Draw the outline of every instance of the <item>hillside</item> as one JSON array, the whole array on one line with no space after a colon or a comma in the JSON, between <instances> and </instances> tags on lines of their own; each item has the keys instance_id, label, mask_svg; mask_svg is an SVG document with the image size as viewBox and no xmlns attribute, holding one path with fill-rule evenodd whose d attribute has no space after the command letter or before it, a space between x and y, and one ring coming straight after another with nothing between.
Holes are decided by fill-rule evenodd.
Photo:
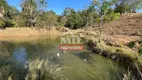
<instances>
[{"instance_id":1,"label":"hillside","mask_svg":"<svg viewBox=\"0 0 142 80\"><path fill-rule=\"evenodd\" d=\"M120 19L117 20L110 23L104 24L103 29L102 27L102 32L109 41L113 42L117 42L118 44L121 43L126 44L131 41L135 41L140 39L142 34L142 13L132 13L134 14L129 15L131 14L127 15L129 14L125 15L127 14L121 16Z\"/></svg>"},{"instance_id":2,"label":"hillside","mask_svg":"<svg viewBox=\"0 0 142 80\"><path fill-rule=\"evenodd\" d=\"M105 25L104 24L103 31L104 32L109 34L120 35L136 35L134 36L142 35L142 13L132 13L134 14L129 15L131 14L127 15L124 15L120 17L121 18L117 20L112 22Z\"/></svg>"}]
</instances>

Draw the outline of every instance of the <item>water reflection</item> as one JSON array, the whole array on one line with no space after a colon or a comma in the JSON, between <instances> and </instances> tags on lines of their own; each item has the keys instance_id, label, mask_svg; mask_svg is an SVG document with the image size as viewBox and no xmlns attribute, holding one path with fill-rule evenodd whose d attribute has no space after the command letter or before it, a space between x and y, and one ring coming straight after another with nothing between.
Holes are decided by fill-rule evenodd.
<instances>
[{"instance_id":1,"label":"water reflection","mask_svg":"<svg viewBox=\"0 0 142 80\"><path fill-rule=\"evenodd\" d=\"M20 48L16 48L13 53L13 57L12 55L13 59L14 60L19 63L24 64L26 62L27 58L27 53L25 47L18 47Z\"/></svg>"},{"instance_id":2,"label":"water reflection","mask_svg":"<svg viewBox=\"0 0 142 80\"><path fill-rule=\"evenodd\" d=\"M83 52L77 52L77 55L76 53L74 54L78 56L78 57L86 62L91 63L91 60L93 53L85 51Z\"/></svg>"},{"instance_id":3,"label":"water reflection","mask_svg":"<svg viewBox=\"0 0 142 80\"><path fill-rule=\"evenodd\" d=\"M56 78L60 76L56 76L59 75L66 76L61 80L107 80L108 75L110 77L109 80L119 80L119 79L120 76L121 80L123 77L123 73L125 73L125 68L117 63L114 62L102 57L98 55L93 54L87 50L75 52L63 52L59 51L60 38L58 37L53 39L44 37L40 37L40 38L32 40L33 39L21 41L8 41L0 42L0 80L8 80L9 76L12 80L59 80L62 78ZM62 69L67 66L67 70ZM58 73L57 71L62 71ZM117 68L114 67L118 66ZM119 77L118 78L118 73L119 75Z\"/></svg>"}]
</instances>

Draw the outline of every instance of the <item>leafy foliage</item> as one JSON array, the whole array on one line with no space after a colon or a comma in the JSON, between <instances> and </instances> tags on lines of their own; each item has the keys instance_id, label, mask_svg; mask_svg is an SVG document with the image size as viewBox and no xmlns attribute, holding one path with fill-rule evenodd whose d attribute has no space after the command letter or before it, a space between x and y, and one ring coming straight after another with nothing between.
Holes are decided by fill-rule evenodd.
<instances>
[{"instance_id":1,"label":"leafy foliage","mask_svg":"<svg viewBox=\"0 0 142 80\"><path fill-rule=\"evenodd\" d=\"M1 0L0 3L0 7L3 11L3 12L6 16L8 13L8 11L10 7L6 1L7 0Z\"/></svg>"},{"instance_id":2,"label":"leafy foliage","mask_svg":"<svg viewBox=\"0 0 142 80\"><path fill-rule=\"evenodd\" d=\"M142 54L142 47L140 47L138 53Z\"/></svg>"},{"instance_id":3,"label":"leafy foliage","mask_svg":"<svg viewBox=\"0 0 142 80\"><path fill-rule=\"evenodd\" d=\"M127 13L125 12L129 13L136 12L136 10L142 8L142 4L141 0L118 0L118 1L115 6L116 8L115 7L115 12L120 13Z\"/></svg>"},{"instance_id":4,"label":"leafy foliage","mask_svg":"<svg viewBox=\"0 0 142 80\"><path fill-rule=\"evenodd\" d=\"M31 27L35 26L36 22L37 24L37 19L41 14L42 16L42 14L44 10L47 6L47 2L44 0L26 0L22 3L21 8L22 6L22 14L21 14L25 21L25 26L27 26Z\"/></svg>"},{"instance_id":5,"label":"leafy foliage","mask_svg":"<svg viewBox=\"0 0 142 80\"><path fill-rule=\"evenodd\" d=\"M16 26L16 22L12 20L6 20L5 23L5 25L3 26L8 27L12 27Z\"/></svg>"},{"instance_id":6,"label":"leafy foliage","mask_svg":"<svg viewBox=\"0 0 142 80\"><path fill-rule=\"evenodd\" d=\"M63 15L64 19L66 16L66 21L65 19L66 23L65 26L66 26L72 29L76 29L82 27L94 25L92 24L95 23L96 17L97 19L98 14L97 14L95 9L94 6L90 6L86 9L81 11L75 12L74 9L69 8L65 9L64 13L64 17Z\"/></svg>"},{"instance_id":7,"label":"leafy foliage","mask_svg":"<svg viewBox=\"0 0 142 80\"><path fill-rule=\"evenodd\" d=\"M130 12L130 8L128 4L116 4L116 7L114 11L116 13L121 13Z\"/></svg>"},{"instance_id":8,"label":"leafy foliage","mask_svg":"<svg viewBox=\"0 0 142 80\"><path fill-rule=\"evenodd\" d=\"M81 28L81 24L79 23L81 23L81 19L80 15L78 15L72 8L70 12L72 12L68 15L67 16L67 20L68 20L65 25L70 28L75 29L79 28L80 26Z\"/></svg>"},{"instance_id":9,"label":"leafy foliage","mask_svg":"<svg viewBox=\"0 0 142 80\"><path fill-rule=\"evenodd\" d=\"M12 19L12 17L16 14L20 12L14 7L13 6L9 6L7 2L5 1L7 0L1 0L0 3L0 10L2 10L3 15L4 13L5 18L6 18L10 19L8 18Z\"/></svg>"},{"instance_id":10,"label":"leafy foliage","mask_svg":"<svg viewBox=\"0 0 142 80\"><path fill-rule=\"evenodd\" d=\"M0 20L0 28L3 28L5 24L4 21Z\"/></svg>"},{"instance_id":11,"label":"leafy foliage","mask_svg":"<svg viewBox=\"0 0 142 80\"><path fill-rule=\"evenodd\" d=\"M34 28L32 27L34 27L55 26L60 25L68 27L68 28L75 29L88 26L93 27L94 25L99 24L103 25L103 23L112 21L118 19L121 13L130 12L134 12L142 7L142 3L141 0L93 0L91 4L89 6L82 10L76 11L74 9L70 8L66 8L63 13L63 15L58 16L52 11L46 11L47 5L47 4L46 0L23 0L22 4L21 5L22 11L18 11L15 7L11 6L10 7L6 1L7 0L1 0L0 3L0 9L3 14L4 14L4 18L7 20L9 20L4 23L7 26L13 26L15 25L24 27L23 26Z\"/></svg>"},{"instance_id":12,"label":"leafy foliage","mask_svg":"<svg viewBox=\"0 0 142 80\"><path fill-rule=\"evenodd\" d=\"M133 41L131 41L128 45L128 47L132 48L137 44Z\"/></svg>"},{"instance_id":13,"label":"leafy foliage","mask_svg":"<svg viewBox=\"0 0 142 80\"><path fill-rule=\"evenodd\" d=\"M142 45L142 41L138 41L139 44Z\"/></svg>"},{"instance_id":14,"label":"leafy foliage","mask_svg":"<svg viewBox=\"0 0 142 80\"><path fill-rule=\"evenodd\" d=\"M104 20L104 21L108 22L119 19L120 15L119 13L115 13L114 11L111 11L105 15Z\"/></svg>"},{"instance_id":15,"label":"leafy foliage","mask_svg":"<svg viewBox=\"0 0 142 80\"><path fill-rule=\"evenodd\" d=\"M45 12L40 16L39 17L37 25L41 26L39 27L44 26L42 27L47 26L57 26L58 24L58 18L54 12L52 11L47 11L49 12Z\"/></svg>"}]
</instances>

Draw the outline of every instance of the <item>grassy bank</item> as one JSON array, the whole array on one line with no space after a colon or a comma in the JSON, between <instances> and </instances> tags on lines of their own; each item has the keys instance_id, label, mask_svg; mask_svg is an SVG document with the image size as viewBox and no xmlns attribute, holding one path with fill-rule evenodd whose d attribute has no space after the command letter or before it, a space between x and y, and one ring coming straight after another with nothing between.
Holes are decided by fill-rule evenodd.
<instances>
[{"instance_id":1,"label":"grassy bank","mask_svg":"<svg viewBox=\"0 0 142 80\"><path fill-rule=\"evenodd\" d=\"M82 29L78 29L76 30L69 30L75 34L79 34L79 33L83 34L83 37L82 37L94 53L98 54L107 58L109 58L116 61L120 62L125 63L129 66L126 66L134 71L136 71L136 74L140 77L142 77L141 73L142 71L142 67L141 63L142 59L140 58L140 54L135 50L130 48L125 44L128 42L135 39L139 39L133 36L129 36L131 37L126 36L124 36L129 38L126 40L123 39L122 35L119 35L119 38L113 38L108 35L102 35L100 38L99 33L98 33L94 31L85 31ZM8 28L8 29L0 31L0 40L4 40L17 41L28 41L26 40L32 41L37 39L41 36L45 36L45 35L53 37L57 35L58 37L61 33L60 30L54 30L50 31L42 30L33 30L30 28ZM119 39L120 38L122 39Z\"/></svg>"},{"instance_id":2,"label":"grassy bank","mask_svg":"<svg viewBox=\"0 0 142 80\"><path fill-rule=\"evenodd\" d=\"M123 44L125 43L118 40L114 41L113 41L106 35L102 35L100 38L99 34L93 31L86 31L82 34L84 34L84 37L83 38L88 46L91 48L92 52L93 52L100 55L105 57L108 58L112 59L112 60L120 62L125 64L128 66L126 66L127 68L132 70L133 72L134 70L134 74L141 79L142 77L142 67L141 60L142 60L139 53L138 54L137 50L130 48L125 44Z\"/></svg>"}]
</instances>

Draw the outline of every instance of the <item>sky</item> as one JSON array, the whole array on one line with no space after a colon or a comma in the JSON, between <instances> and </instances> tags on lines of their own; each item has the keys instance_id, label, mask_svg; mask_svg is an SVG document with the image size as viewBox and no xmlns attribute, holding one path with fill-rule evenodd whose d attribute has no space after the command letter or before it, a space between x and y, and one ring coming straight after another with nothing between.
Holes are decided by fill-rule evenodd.
<instances>
[{"instance_id":1,"label":"sky","mask_svg":"<svg viewBox=\"0 0 142 80\"><path fill-rule=\"evenodd\" d=\"M48 4L47 10L53 10L57 15L61 15L66 7L74 8L76 11L79 10L81 10L85 8L85 6L89 6L91 2L91 0L47 0ZM23 0L7 0L7 1L9 5L14 6L19 10L21 10L20 5L22 1Z\"/></svg>"}]
</instances>

